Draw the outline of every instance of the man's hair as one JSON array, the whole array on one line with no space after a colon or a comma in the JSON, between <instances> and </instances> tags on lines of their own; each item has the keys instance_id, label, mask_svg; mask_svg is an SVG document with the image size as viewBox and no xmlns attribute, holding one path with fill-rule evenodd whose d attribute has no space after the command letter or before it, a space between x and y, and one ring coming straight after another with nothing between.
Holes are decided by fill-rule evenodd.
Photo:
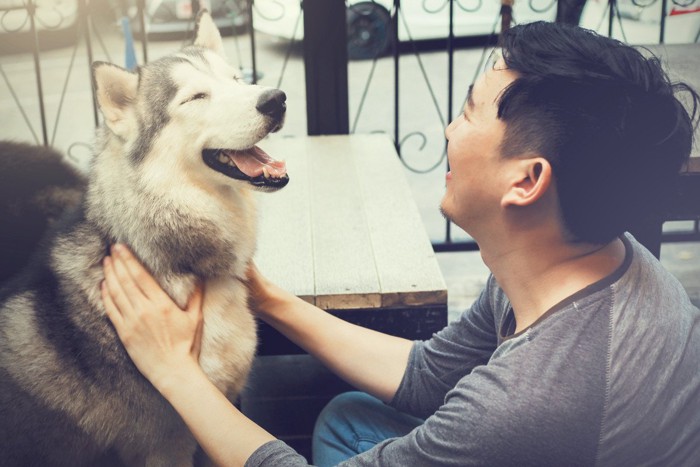
<instances>
[{"instance_id":1,"label":"man's hair","mask_svg":"<svg viewBox=\"0 0 700 467\"><path fill-rule=\"evenodd\" d=\"M501 45L505 65L518 76L502 93L498 102L498 118L505 122L506 128L501 150L504 157L511 157L533 152L543 155L552 165L564 225L573 241L605 243L643 222L659 216L681 167L687 160L692 149L693 125L699 98L697 93L683 83L671 83L656 56L647 57L632 47L581 28L564 24L537 22L514 27L503 35ZM686 91L692 106L692 117L675 95L676 91Z\"/></svg>"}]
</instances>

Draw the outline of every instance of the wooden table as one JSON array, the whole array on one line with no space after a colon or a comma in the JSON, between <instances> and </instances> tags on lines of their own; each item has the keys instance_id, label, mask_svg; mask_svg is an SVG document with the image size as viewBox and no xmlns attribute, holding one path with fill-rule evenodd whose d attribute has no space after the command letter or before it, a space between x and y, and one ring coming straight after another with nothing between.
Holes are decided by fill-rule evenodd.
<instances>
[{"instance_id":1,"label":"wooden table","mask_svg":"<svg viewBox=\"0 0 700 467\"><path fill-rule=\"evenodd\" d=\"M259 248L255 260L262 273L277 284L307 301L351 322L410 339L426 339L447 324L447 290L434 253L392 142L386 135L344 135L286 138L268 138L259 145L273 157L286 160L290 179L288 186L276 193L260 194ZM260 330L261 339L260 355L301 353L300 349L263 323Z\"/></svg>"},{"instance_id":2,"label":"wooden table","mask_svg":"<svg viewBox=\"0 0 700 467\"><path fill-rule=\"evenodd\" d=\"M667 208L662 219L642 226L632 231L633 235L655 255L659 257L662 237L662 229L664 221L683 220L700 220L700 128L696 128L695 142L689 163L683 170L674 189L673 199ZM672 81L680 81L684 82L700 93L700 44L679 44L677 45L652 45L645 47L660 58ZM697 236L693 234L675 234L676 240L690 239Z\"/></svg>"}]
</instances>

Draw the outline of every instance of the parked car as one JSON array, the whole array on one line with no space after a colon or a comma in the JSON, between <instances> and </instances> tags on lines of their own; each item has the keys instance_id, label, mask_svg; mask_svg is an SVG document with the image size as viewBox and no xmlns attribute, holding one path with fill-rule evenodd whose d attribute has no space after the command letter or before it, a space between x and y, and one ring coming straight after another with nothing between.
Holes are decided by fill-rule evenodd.
<instances>
[{"instance_id":1,"label":"parked car","mask_svg":"<svg viewBox=\"0 0 700 467\"><path fill-rule=\"evenodd\" d=\"M192 0L146 0L144 13L147 33L150 38L181 36L189 34L194 29L194 19L196 7ZM199 0L199 7L209 10L217 26L223 34L231 34L248 25L248 10L246 0ZM138 19L137 8L134 0L132 0L129 12L134 33L140 33L140 23Z\"/></svg>"},{"instance_id":2,"label":"parked car","mask_svg":"<svg viewBox=\"0 0 700 467\"><path fill-rule=\"evenodd\" d=\"M392 45L391 18L390 12L393 6L393 0L378 0L374 1L349 1L347 11L348 56L352 59L371 58L387 52ZM412 0L401 2L398 37L399 41L435 39L444 38L448 35L449 13L448 2L443 0L425 1ZM300 0L255 0L253 12L253 27L260 32L287 39L303 39L303 20L300 15ZM501 0L462 0L454 2L454 33L456 37L484 36L500 30L499 14L501 7ZM556 0L516 0L513 9L513 17L516 22L523 23L539 20L554 21L556 13Z\"/></svg>"}]
</instances>

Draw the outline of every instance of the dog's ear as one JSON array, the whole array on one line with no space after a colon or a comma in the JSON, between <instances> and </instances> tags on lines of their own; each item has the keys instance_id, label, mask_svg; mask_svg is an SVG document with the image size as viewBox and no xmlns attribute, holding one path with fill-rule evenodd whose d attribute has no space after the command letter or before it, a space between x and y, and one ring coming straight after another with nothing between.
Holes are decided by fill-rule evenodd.
<instances>
[{"instance_id":1,"label":"dog's ear","mask_svg":"<svg viewBox=\"0 0 700 467\"><path fill-rule=\"evenodd\" d=\"M138 75L113 64L102 62L95 62L92 66L96 95L99 106L104 116L106 125L116 134L123 137L129 129L129 116L131 107L136 98L138 85Z\"/></svg>"},{"instance_id":2,"label":"dog's ear","mask_svg":"<svg viewBox=\"0 0 700 467\"><path fill-rule=\"evenodd\" d=\"M221 56L226 58L223 46L223 42L220 33L211 16L206 9L202 9L198 14L196 20L196 32L194 41L194 45L203 47L212 50Z\"/></svg>"}]
</instances>

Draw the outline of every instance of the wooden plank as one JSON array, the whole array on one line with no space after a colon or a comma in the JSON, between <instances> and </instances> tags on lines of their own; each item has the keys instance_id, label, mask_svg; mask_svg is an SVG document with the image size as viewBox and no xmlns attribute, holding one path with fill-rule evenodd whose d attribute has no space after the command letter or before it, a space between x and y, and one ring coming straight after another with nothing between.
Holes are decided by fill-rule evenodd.
<instances>
[{"instance_id":1,"label":"wooden plank","mask_svg":"<svg viewBox=\"0 0 700 467\"><path fill-rule=\"evenodd\" d=\"M306 139L310 170L313 253L315 272L316 306L326 309L374 308L381 306L380 288L366 220L364 202L358 187L358 175L352 159L353 155L348 136L321 136Z\"/></svg>"},{"instance_id":2,"label":"wooden plank","mask_svg":"<svg viewBox=\"0 0 700 467\"><path fill-rule=\"evenodd\" d=\"M259 198L259 209L258 250L255 257L255 262L262 273L277 285L311 303L315 303L314 270L312 251L311 210L309 188L309 168L305 140L296 138L268 138L258 145L276 159L286 160L290 181L286 187L275 193L260 193Z\"/></svg>"},{"instance_id":3,"label":"wooden plank","mask_svg":"<svg viewBox=\"0 0 700 467\"><path fill-rule=\"evenodd\" d=\"M382 306L447 304L447 288L436 258L409 186L403 174L404 169L389 138L384 135L356 135L346 143L354 156L357 171L362 174L359 179L375 260L382 292Z\"/></svg>"},{"instance_id":4,"label":"wooden plank","mask_svg":"<svg viewBox=\"0 0 700 467\"><path fill-rule=\"evenodd\" d=\"M447 303L446 286L394 148L389 139L381 135L344 135L277 139L269 138L260 145L276 158L287 158L290 184L278 193L261 195L260 247L256 260L262 272L282 287L325 309L336 310L405 306L443 305Z\"/></svg>"}]
</instances>

